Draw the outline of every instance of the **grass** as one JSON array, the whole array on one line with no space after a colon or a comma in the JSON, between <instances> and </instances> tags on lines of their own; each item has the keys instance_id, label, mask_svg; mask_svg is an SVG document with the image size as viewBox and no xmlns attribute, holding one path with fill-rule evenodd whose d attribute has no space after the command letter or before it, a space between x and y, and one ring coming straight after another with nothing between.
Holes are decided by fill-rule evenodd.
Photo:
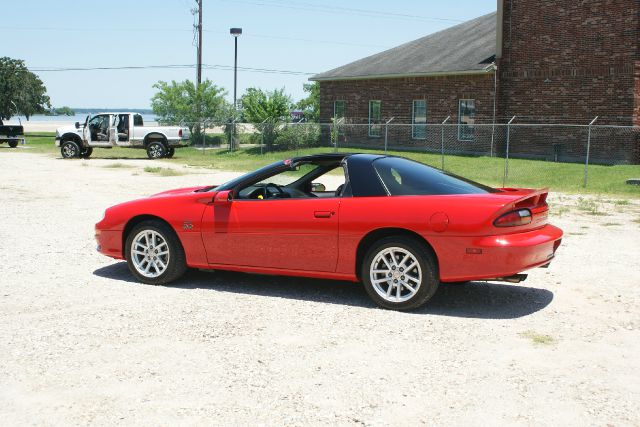
<instances>
[{"instance_id":1,"label":"grass","mask_svg":"<svg viewBox=\"0 0 640 427\"><path fill-rule=\"evenodd\" d=\"M621 226L623 224L612 222L608 222L601 225L605 227Z\"/></svg>"},{"instance_id":2,"label":"grass","mask_svg":"<svg viewBox=\"0 0 640 427\"><path fill-rule=\"evenodd\" d=\"M580 164L562 163L517 159L510 159L509 164L509 177L505 186L531 188L550 187L552 191L580 194L601 194L626 196L640 198L640 186L625 185L625 180L640 176L640 165L619 165L613 166L591 165L589 169L589 184L587 188L583 188L584 166ZM177 149L173 159L166 159L162 161L200 167L234 171L250 171L270 163L299 155L324 153L333 151L333 147L321 147L260 154L260 147L242 148L234 152L229 152L225 148L204 150L189 147ZM504 159L485 157L445 156L445 170L491 186L503 186ZM95 149L92 157L106 159L147 159L145 150L121 148L116 147L112 149ZM45 153L59 156L59 150L54 144L54 133L39 136L27 135L27 146L30 152ZM440 168L441 155L428 153L389 151L389 154L404 156ZM379 150L353 149L340 151L371 153L379 153ZM621 200L615 203L621 205L629 204L628 200Z\"/></svg>"},{"instance_id":3,"label":"grass","mask_svg":"<svg viewBox=\"0 0 640 427\"><path fill-rule=\"evenodd\" d=\"M529 330L520 334L522 337L530 339L534 344L541 345L550 345L556 342L554 338L549 335L539 334L533 331Z\"/></svg>"},{"instance_id":4,"label":"grass","mask_svg":"<svg viewBox=\"0 0 640 427\"><path fill-rule=\"evenodd\" d=\"M577 203L577 208L581 211L585 212L589 215L598 216L602 216L607 214L600 210L601 206L594 200L590 199L586 199L582 197L579 197Z\"/></svg>"},{"instance_id":5,"label":"grass","mask_svg":"<svg viewBox=\"0 0 640 427\"><path fill-rule=\"evenodd\" d=\"M166 177L173 176L180 176L185 174L181 172L171 168L153 167L145 167L144 170L146 172L156 174L160 176Z\"/></svg>"},{"instance_id":6,"label":"grass","mask_svg":"<svg viewBox=\"0 0 640 427\"><path fill-rule=\"evenodd\" d=\"M105 168L134 168L134 166L121 163L111 163L113 164L108 164L101 167Z\"/></svg>"}]
</instances>

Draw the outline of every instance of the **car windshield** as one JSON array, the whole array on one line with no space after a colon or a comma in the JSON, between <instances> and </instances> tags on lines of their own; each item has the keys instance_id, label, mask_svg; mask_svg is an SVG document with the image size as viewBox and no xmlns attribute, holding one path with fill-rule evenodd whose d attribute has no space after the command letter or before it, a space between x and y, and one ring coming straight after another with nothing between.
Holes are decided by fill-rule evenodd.
<instances>
[{"instance_id":1,"label":"car windshield","mask_svg":"<svg viewBox=\"0 0 640 427\"><path fill-rule=\"evenodd\" d=\"M497 190L452 174L445 173L429 166L411 160L395 157L384 157L374 161L373 165L376 171L388 192L391 196L412 195L441 195L464 194L482 194L498 192Z\"/></svg>"}]
</instances>

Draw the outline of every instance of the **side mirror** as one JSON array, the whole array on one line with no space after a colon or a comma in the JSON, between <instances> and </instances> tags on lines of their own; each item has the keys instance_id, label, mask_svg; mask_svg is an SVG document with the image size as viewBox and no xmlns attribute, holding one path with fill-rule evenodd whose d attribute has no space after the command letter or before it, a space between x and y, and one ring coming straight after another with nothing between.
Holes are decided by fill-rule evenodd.
<instances>
[{"instance_id":1,"label":"side mirror","mask_svg":"<svg viewBox=\"0 0 640 427\"><path fill-rule=\"evenodd\" d=\"M229 190L225 190L227 191L223 191L217 192L214 198L214 203L217 204L224 204L231 203L233 199L233 191Z\"/></svg>"},{"instance_id":2,"label":"side mirror","mask_svg":"<svg viewBox=\"0 0 640 427\"><path fill-rule=\"evenodd\" d=\"M320 183L312 183L311 185L313 193L314 192L322 192L326 191L326 188L324 184Z\"/></svg>"},{"instance_id":3,"label":"side mirror","mask_svg":"<svg viewBox=\"0 0 640 427\"><path fill-rule=\"evenodd\" d=\"M79 122L75 122L75 128L78 129L79 129L80 125L80 124Z\"/></svg>"}]
</instances>

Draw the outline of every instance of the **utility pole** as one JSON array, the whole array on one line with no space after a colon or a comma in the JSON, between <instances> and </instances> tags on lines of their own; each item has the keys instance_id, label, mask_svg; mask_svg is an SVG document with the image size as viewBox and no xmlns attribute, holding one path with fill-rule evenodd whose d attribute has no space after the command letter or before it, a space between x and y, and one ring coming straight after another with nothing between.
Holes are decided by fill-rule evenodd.
<instances>
[{"instance_id":1,"label":"utility pole","mask_svg":"<svg viewBox=\"0 0 640 427\"><path fill-rule=\"evenodd\" d=\"M198 5L198 24L197 28L198 32L197 57L197 87L199 87L201 83L202 77L202 35L203 31L202 20L202 0L196 0Z\"/></svg>"}]
</instances>

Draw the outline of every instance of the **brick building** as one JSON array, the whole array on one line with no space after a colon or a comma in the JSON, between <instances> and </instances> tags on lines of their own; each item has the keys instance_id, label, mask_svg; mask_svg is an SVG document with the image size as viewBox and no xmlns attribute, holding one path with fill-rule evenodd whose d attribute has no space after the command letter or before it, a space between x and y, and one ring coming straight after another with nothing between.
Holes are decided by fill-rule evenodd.
<instances>
[{"instance_id":1,"label":"brick building","mask_svg":"<svg viewBox=\"0 0 640 427\"><path fill-rule=\"evenodd\" d=\"M522 123L572 123L587 124L594 116L599 116L598 124L640 126L640 0L498 0L496 12L317 75L310 79L320 82L320 116L322 122L330 122L333 116L344 117L347 123L365 123L368 133L362 137L374 142L381 132L380 124L393 117L393 123L413 124L403 137L410 142L428 139L422 123L439 123L448 116L458 125L457 138L462 141L478 138L472 125L482 123L504 123L514 115ZM638 157L636 135L633 146L634 157ZM535 152L534 143L529 149Z\"/></svg>"}]
</instances>

